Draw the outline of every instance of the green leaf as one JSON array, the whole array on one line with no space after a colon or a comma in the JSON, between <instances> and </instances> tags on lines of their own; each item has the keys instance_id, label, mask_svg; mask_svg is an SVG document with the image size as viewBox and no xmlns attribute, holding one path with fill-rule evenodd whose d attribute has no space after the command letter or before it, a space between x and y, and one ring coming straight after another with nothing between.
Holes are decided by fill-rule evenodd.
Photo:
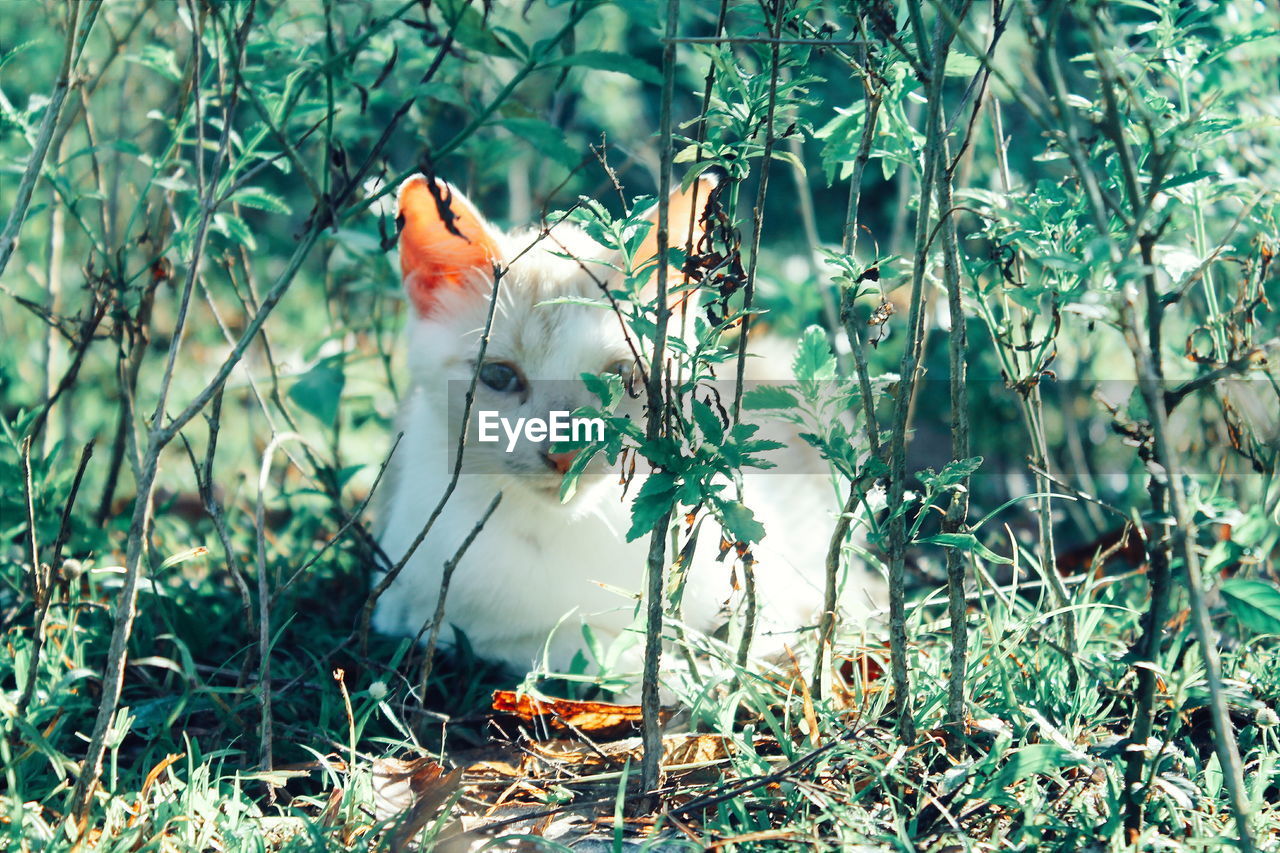
<instances>
[{"instance_id":1,"label":"green leaf","mask_svg":"<svg viewBox=\"0 0 1280 853\"><path fill-rule=\"evenodd\" d=\"M1232 615L1247 628L1256 633L1263 634L1280 634L1280 589L1273 584L1262 580L1233 578L1222 582L1220 589L1225 602Z\"/></svg>"},{"instance_id":2,"label":"green leaf","mask_svg":"<svg viewBox=\"0 0 1280 853\"><path fill-rule=\"evenodd\" d=\"M942 471L935 475L922 475L922 481L939 488L943 488L957 484L969 477L979 469L983 462L983 457L979 456L960 460L953 460L943 467Z\"/></svg>"},{"instance_id":3,"label":"green leaf","mask_svg":"<svg viewBox=\"0 0 1280 853\"><path fill-rule=\"evenodd\" d=\"M798 401L792 392L786 386L762 385L753 388L744 393L742 399L742 408L748 410L773 410L794 408L798 405Z\"/></svg>"},{"instance_id":4,"label":"green leaf","mask_svg":"<svg viewBox=\"0 0 1280 853\"><path fill-rule=\"evenodd\" d=\"M573 458L569 467L562 478L559 494L559 498L562 503L568 502L576 493L578 481L582 473L601 448L597 443L580 450Z\"/></svg>"},{"instance_id":5,"label":"green leaf","mask_svg":"<svg viewBox=\"0 0 1280 853\"><path fill-rule=\"evenodd\" d=\"M161 570L204 556L209 552L206 546L196 546L187 550L172 555L163 561L160 567Z\"/></svg>"},{"instance_id":6,"label":"green leaf","mask_svg":"<svg viewBox=\"0 0 1280 853\"><path fill-rule=\"evenodd\" d=\"M529 57L529 47L520 35L514 31L504 27L496 26L492 28L493 34L501 41L518 57L523 59Z\"/></svg>"},{"instance_id":7,"label":"green leaf","mask_svg":"<svg viewBox=\"0 0 1280 853\"><path fill-rule=\"evenodd\" d=\"M1273 545L1267 543L1273 542L1280 532L1277 527L1262 506L1256 505L1250 508L1245 518L1232 525L1231 533L1231 541L1245 548L1254 548L1263 547L1268 553Z\"/></svg>"},{"instance_id":8,"label":"green leaf","mask_svg":"<svg viewBox=\"0 0 1280 853\"><path fill-rule=\"evenodd\" d=\"M363 463L341 467L334 475L335 483L340 491L344 489L354 476L366 467Z\"/></svg>"},{"instance_id":9,"label":"green leaf","mask_svg":"<svg viewBox=\"0 0 1280 853\"><path fill-rule=\"evenodd\" d=\"M240 244L251 250L256 249L257 245L253 232L242 218L229 213L218 213L213 216L212 225L214 230L222 234L229 240L235 243Z\"/></svg>"},{"instance_id":10,"label":"green leaf","mask_svg":"<svg viewBox=\"0 0 1280 853\"><path fill-rule=\"evenodd\" d=\"M21 53L41 43L38 39L33 39L17 44L10 49L0 54L0 68L2 68L9 62Z\"/></svg>"},{"instance_id":11,"label":"green leaf","mask_svg":"<svg viewBox=\"0 0 1280 853\"><path fill-rule=\"evenodd\" d=\"M300 377L289 390L288 396L303 409L326 425L333 425L336 421L339 404L345 381L342 355L324 358Z\"/></svg>"},{"instance_id":12,"label":"green leaf","mask_svg":"<svg viewBox=\"0 0 1280 853\"><path fill-rule=\"evenodd\" d=\"M739 501L717 501L717 506L724 528L731 538L737 541L753 543L761 541L765 535L765 529L755 518L751 510Z\"/></svg>"},{"instance_id":13,"label":"green leaf","mask_svg":"<svg viewBox=\"0 0 1280 853\"><path fill-rule=\"evenodd\" d=\"M1210 550L1206 557L1201 569L1205 576L1210 576L1216 574L1226 567L1235 564L1246 552L1246 548L1233 540L1218 541Z\"/></svg>"},{"instance_id":14,"label":"green leaf","mask_svg":"<svg viewBox=\"0 0 1280 853\"><path fill-rule=\"evenodd\" d=\"M245 187L234 194L232 200L244 206L284 215L290 214L291 210L280 197L254 187Z\"/></svg>"},{"instance_id":15,"label":"green leaf","mask_svg":"<svg viewBox=\"0 0 1280 853\"><path fill-rule=\"evenodd\" d=\"M878 456L870 455L866 460L862 467L860 474L866 477L880 478L889 476L891 472L885 461Z\"/></svg>"},{"instance_id":16,"label":"green leaf","mask_svg":"<svg viewBox=\"0 0 1280 853\"><path fill-rule=\"evenodd\" d=\"M146 45L136 56L126 56L125 60L149 68L172 82L177 82L181 80L181 74L178 68L174 51L159 45Z\"/></svg>"},{"instance_id":17,"label":"green leaf","mask_svg":"<svg viewBox=\"0 0 1280 853\"><path fill-rule=\"evenodd\" d=\"M623 394L623 385L621 377L614 373L600 374L583 373L579 375L587 389L600 400L602 409L607 411L612 409Z\"/></svg>"},{"instance_id":18,"label":"green leaf","mask_svg":"<svg viewBox=\"0 0 1280 853\"><path fill-rule=\"evenodd\" d=\"M792 365L797 378L803 381L833 380L836 375L836 359L832 353L825 330L820 326L812 325L804 331Z\"/></svg>"},{"instance_id":19,"label":"green leaf","mask_svg":"<svg viewBox=\"0 0 1280 853\"><path fill-rule=\"evenodd\" d=\"M663 81L660 70L648 63L636 57L624 54L595 50L590 50L557 59L548 65L555 66L582 67L598 70L624 74L640 81L657 85Z\"/></svg>"},{"instance_id":20,"label":"green leaf","mask_svg":"<svg viewBox=\"0 0 1280 853\"><path fill-rule=\"evenodd\" d=\"M195 186L175 176L158 176L153 179L153 183L164 188L172 191L181 193L194 192Z\"/></svg>"},{"instance_id":21,"label":"green leaf","mask_svg":"<svg viewBox=\"0 0 1280 853\"><path fill-rule=\"evenodd\" d=\"M944 533L918 539L917 542L923 544L935 544L971 553L986 561L1001 564L1012 564L1012 560L995 553L980 542L973 534L965 533Z\"/></svg>"},{"instance_id":22,"label":"green leaf","mask_svg":"<svg viewBox=\"0 0 1280 853\"><path fill-rule=\"evenodd\" d=\"M671 473L659 472L651 475L647 478L632 503L632 524L626 536L628 543L651 532L672 508L677 489L677 477Z\"/></svg>"},{"instance_id":23,"label":"green leaf","mask_svg":"<svg viewBox=\"0 0 1280 853\"><path fill-rule=\"evenodd\" d=\"M1159 187L1163 190L1168 190L1175 187L1184 185L1208 178L1216 177L1219 174L1215 171L1202 169L1193 171L1172 177L1164 181Z\"/></svg>"},{"instance_id":24,"label":"green leaf","mask_svg":"<svg viewBox=\"0 0 1280 853\"><path fill-rule=\"evenodd\" d=\"M699 429L707 441L712 444L718 446L724 442L724 427L719 416L707 403L695 399L692 404L692 412Z\"/></svg>"},{"instance_id":25,"label":"green leaf","mask_svg":"<svg viewBox=\"0 0 1280 853\"><path fill-rule=\"evenodd\" d=\"M509 118L501 122L514 136L527 142L540 154L570 169L576 167L580 160L580 156L566 140L563 131L540 119L524 118Z\"/></svg>"},{"instance_id":26,"label":"green leaf","mask_svg":"<svg viewBox=\"0 0 1280 853\"><path fill-rule=\"evenodd\" d=\"M512 57L513 53L487 26L484 16L467 0L439 0L436 6L440 10L446 25L446 31L451 29L455 41L467 47L493 56Z\"/></svg>"},{"instance_id":27,"label":"green leaf","mask_svg":"<svg viewBox=\"0 0 1280 853\"><path fill-rule=\"evenodd\" d=\"M946 57L945 70L945 76L972 77L979 72L982 66L981 61L975 57L958 52L952 52Z\"/></svg>"},{"instance_id":28,"label":"green leaf","mask_svg":"<svg viewBox=\"0 0 1280 853\"><path fill-rule=\"evenodd\" d=\"M1014 751L1002 768L974 793L973 797L980 800L997 801L1009 799L1004 789L1033 776L1053 773L1065 768L1083 763L1084 759L1071 751L1055 744L1033 744Z\"/></svg>"},{"instance_id":29,"label":"green leaf","mask_svg":"<svg viewBox=\"0 0 1280 853\"><path fill-rule=\"evenodd\" d=\"M1206 764L1202 777L1204 793L1210 798L1216 798L1220 792L1224 781L1220 762L1215 751Z\"/></svg>"}]
</instances>

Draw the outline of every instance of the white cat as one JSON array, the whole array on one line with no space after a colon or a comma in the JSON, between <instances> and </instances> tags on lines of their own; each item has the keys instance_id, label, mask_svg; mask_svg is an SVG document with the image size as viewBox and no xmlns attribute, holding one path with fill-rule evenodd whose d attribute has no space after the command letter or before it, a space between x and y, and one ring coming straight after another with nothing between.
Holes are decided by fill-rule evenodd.
<instances>
[{"instance_id":1,"label":"white cat","mask_svg":"<svg viewBox=\"0 0 1280 853\"><path fill-rule=\"evenodd\" d=\"M541 238L537 229L507 233L494 229L457 190L440 181L434 196L425 178L416 175L400 188L400 258L406 293L412 310L408 333L411 386L403 401L398 426L403 433L383 495L381 545L392 562L401 560L436 505L450 478L465 388L475 369L497 263L503 270L489 344L480 371L460 481L432 530L379 601L373 623L380 632L423 637L436 609L443 567L500 490L502 502L456 568L446 600L445 623L463 632L476 653L525 673L544 656L549 670L564 672L584 645L582 622L606 645L631 627L643 585L648 538L624 542L637 481L623 499L617 473L604 470L602 455L589 465L573 498L562 505L558 491L571 454L550 454L550 442L519 441L509 453L507 441L477 442L476 412L497 412L511 421L598 403L580 382L581 373L628 372L635 359L619 316L604 308L549 300L567 297L601 300L600 281L616 280L609 253L574 226L559 223ZM744 499L768 533L755 551L759 596L763 647L780 651L782 642L797 644L796 631L816 625L821 609L825 556L838 505L827 477L771 473L746 476ZM684 621L695 630L710 632L724 620L723 610L734 596L730 562L715 562L721 531L704 523L684 596ZM859 570L845 585L842 606L857 619L879 595L879 579ZM692 195L677 193L669 202L672 224L691 222ZM635 257L656 256L655 227ZM450 645L454 633L445 627L440 642ZM706 198L712 185L704 180L699 197ZM625 658L634 667L638 652Z\"/></svg>"}]
</instances>

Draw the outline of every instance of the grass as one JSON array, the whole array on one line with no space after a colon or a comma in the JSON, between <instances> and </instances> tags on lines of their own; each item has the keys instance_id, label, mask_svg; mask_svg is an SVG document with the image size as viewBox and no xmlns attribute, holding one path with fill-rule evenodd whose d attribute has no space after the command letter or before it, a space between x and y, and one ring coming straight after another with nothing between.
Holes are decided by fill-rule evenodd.
<instances>
[{"instance_id":1,"label":"grass","mask_svg":"<svg viewBox=\"0 0 1280 853\"><path fill-rule=\"evenodd\" d=\"M265 840L272 849L381 849L422 791L404 794L388 815L389 760L447 759L464 771L422 830L426 838L457 833L464 815L482 825L532 811L590 804L575 816L608 826L614 811L609 792L625 791L622 762L637 755L634 740L588 745L589 736L552 742L527 720L527 742L507 722L499 734L484 722L490 691L513 680L463 653L440 661L423 698L415 693L420 654L395 641L373 637L367 656L333 648L355 621L367 580L341 550L275 603L281 617L271 652L276 765L272 772L256 772L258 687L248 675L255 638L234 586L202 556L172 567L146 590L122 707L110 738L107 770L91 814L101 849L244 849ZM1128 656L1140 615L1141 579L1130 570L1076 586L1081 684L1074 689L1047 603L1025 592L985 588L970 611L970 716L963 730L946 725L948 630L939 601L920 600L911 608L909 650L919 742L906 748L894 736L895 704L880 674L888 662L884 647L847 636L836 648L850 657L828 699L812 702L801 677L744 675L737 697L715 691L687 697L690 730L703 733L703 752L664 774L669 790L655 819L620 809L626 836L656 827L708 843L758 834L741 849L788 849L799 841L833 849L858 843L898 849L1082 849L1098 842L1123 848L1123 762L1135 684ZM14 716L10 687L3 706L11 735L2 743L10 848L71 849L62 810L85 723L95 709L116 572L92 567L78 578L58 580L36 699L25 718ZM1202 663L1184 626L1158 662L1160 686L1144 831L1138 848L1217 847L1231 827L1209 729ZM1232 718L1237 724L1259 839L1280 831L1276 778L1280 736L1273 709L1280 703L1280 649L1261 641L1239 645L1224 656ZM9 629L4 684L21 683L29 661L30 633ZM314 547L317 531L310 519L287 524L276 541L282 553ZM4 563L7 586L20 584L21 561ZM697 801L740 789L745 791L701 810ZM555 761L530 760L528 755L554 747Z\"/></svg>"}]
</instances>

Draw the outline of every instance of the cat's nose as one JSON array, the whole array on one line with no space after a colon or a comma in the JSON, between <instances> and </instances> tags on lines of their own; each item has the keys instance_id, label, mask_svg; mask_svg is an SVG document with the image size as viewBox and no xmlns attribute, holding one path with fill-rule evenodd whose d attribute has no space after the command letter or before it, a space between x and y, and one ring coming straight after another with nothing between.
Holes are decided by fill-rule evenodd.
<instances>
[{"instance_id":1,"label":"cat's nose","mask_svg":"<svg viewBox=\"0 0 1280 853\"><path fill-rule=\"evenodd\" d=\"M542 452L542 457L548 466L556 470L559 474L564 475L569 468L573 460L579 452L577 449L565 452L559 453Z\"/></svg>"}]
</instances>

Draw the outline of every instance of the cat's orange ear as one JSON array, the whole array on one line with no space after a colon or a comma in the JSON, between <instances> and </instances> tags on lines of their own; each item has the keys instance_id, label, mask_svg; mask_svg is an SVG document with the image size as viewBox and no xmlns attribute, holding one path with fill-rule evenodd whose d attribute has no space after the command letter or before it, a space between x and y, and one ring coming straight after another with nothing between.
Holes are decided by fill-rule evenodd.
<instances>
[{"instance_id":1,"label":"cat's orange ear","mask_svg":"<svg viewBox=\"0 0 1280 853\"><path fill-rule=\"evenodd\" d=\"M720 184L725 175L720 169L716 168L702 173L687 190L676 189L668 199L668 246L682 250L688 247L695 251L705 229L702 220L713 192ZM634 256L637 267L652 261L659 253L657 230L658 210L656 206L648 218L653 224Z\"/></svg>"},{"instance_id":2,"label":"cat's orange ear","mask_svg":"<svg viewBox=\"0 0 1280 853\"><path fill-rule=\"evenodd\" d=\"M435 308L443 289L456 289L464 286L478 275L490 274L493 264L502 257L493 230L469 201L449 183L433 179L434 188L423 175L414 175L401 185L398 196L399 216L403 221L399 242L402 275L406 292L419 315L425 317Z\"/></svg>"}]
</instances>

